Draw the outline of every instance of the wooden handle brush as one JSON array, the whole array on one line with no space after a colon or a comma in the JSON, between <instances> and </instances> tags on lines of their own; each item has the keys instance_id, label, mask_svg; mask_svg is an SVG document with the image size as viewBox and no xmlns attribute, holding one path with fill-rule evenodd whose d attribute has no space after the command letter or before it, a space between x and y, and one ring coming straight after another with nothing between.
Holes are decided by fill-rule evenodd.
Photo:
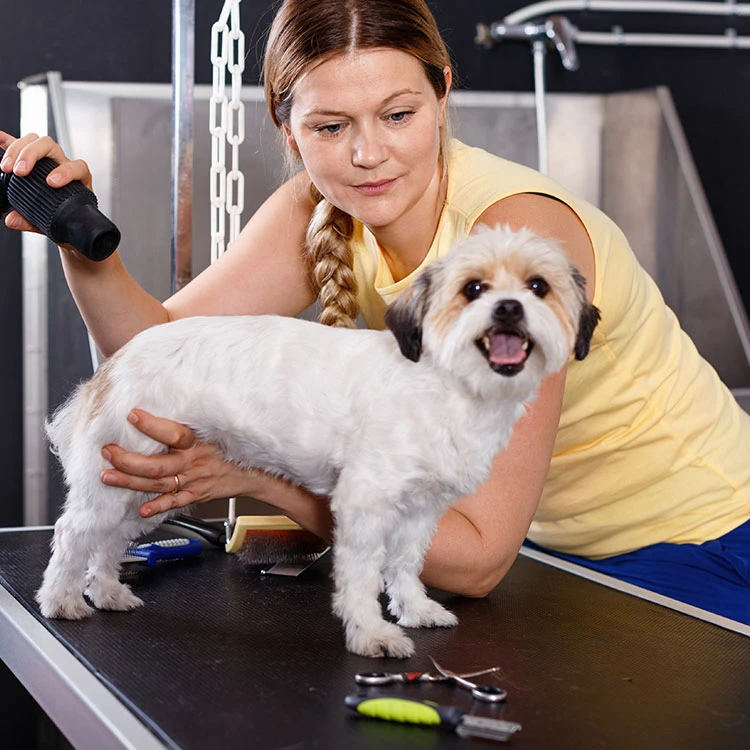
<instances>
[{"instance_id":1,"label":"wooden handle brush","mask_svg":"<svg viewBox=\"0 0 750 750\"><path fill-rule=\"evenodd\" d=\"M167 519L163 523L192 531L211 545L218 547L224 546L226 552L238 554L238 558L249 565L268 565L277 564L290 565L307 564L318 558L329 546L325 540L306 530L284 515L245 515L236 517L231 528L231 535L228 539L226 530L213 523L183 514L177 514Z\"/></svg>"},{"instance_id":2,"label":"wooden handle brush","mask_svg":"<svg viewBox=\"0 0 750 750\"><path fill-rule=\"evenodd\" d=\"M226 552L237 553L239 558L244 562L251 565L279 564L292 565L312 562L328 548L328 543L316 535L304 529L286 516L241 516L237 517L231 537L226 544Z\"/></svg>"}]
</instances>

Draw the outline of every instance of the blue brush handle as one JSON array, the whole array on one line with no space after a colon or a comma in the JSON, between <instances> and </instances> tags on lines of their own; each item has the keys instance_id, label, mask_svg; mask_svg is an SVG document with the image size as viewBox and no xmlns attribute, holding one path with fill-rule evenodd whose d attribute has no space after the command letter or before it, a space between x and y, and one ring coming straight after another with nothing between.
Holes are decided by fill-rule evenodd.
<instances>
[{"instance_id":1,"label":"blue brush handle","mask_svg":"<svg viewBox=\"0 0 750 750\"><path fill-rule=\"evenodd\" d=\"M141 544L128 549L128 554L133 556L142 557L147 566L152 567L156 565L158 561L163 560L177 559L199 555L203 549L202 543L198 540L185 538L165 540L158 542Z\"/></svg>"}]
</instances>

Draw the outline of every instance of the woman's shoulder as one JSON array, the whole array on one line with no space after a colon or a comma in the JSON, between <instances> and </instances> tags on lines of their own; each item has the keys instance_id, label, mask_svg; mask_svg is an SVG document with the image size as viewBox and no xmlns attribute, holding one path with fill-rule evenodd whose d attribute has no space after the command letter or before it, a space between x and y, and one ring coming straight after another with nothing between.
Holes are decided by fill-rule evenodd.
<instances>
[{"instance_id":1,"label":"woman's shoulder","mask_svg":"<svg viewBox=\"0 0 750 750\"><path fill-rule=\"evenodd\" d=\"M477 180L478 178L491 179L495 182L509 185L519 181L532 184L543 183L554 183L550 178L546 177L533 168L511 160L477 146L468 145L457 139L453 139L451 151L450 170L455 179Z\"/></svg>"},{"instance_id":2,"label":"woman's shoulder","mask_svg":"<svg viewBox=\"0 0 750 750\"><path fill-rule=\"evenodd\" d=\"M311 214L314 208L314 202L311 193L311 180L305 169L300 171L288 178L271 194L270 198L275 199L299 210L304 214Z\"/></svg>"},{"instance_id":3,"label":"woman's shoulder","mask_svg":"<svg viewBox=\"0 0 750 750\"><path fill-rule=\"evenodd\" d=\"M509 160L481 148L467 145L455 139L452 144L449 172L448 203L451 208L466 216L471 224L493 203L515 195L524 194L541 194L550 195L568 203L573 199L562 186L530 167Z\"/></svg>"},{"instance_id":4,"label":"woman's shoulder","mask_svg":"<svg viewBox=\"0 0 750 750\"><path fill-rule=\"evenodd\" d=\"M452 210L462 217L468 231L491 208L502 202L533 214L543 205L545 214L566 213L566 208L572 211L585 228L595 245L605 247L613 241L626 245L626 241L613 221L597 207L555 180L531 167L509 160L478 147L468 146L460 141L454 139L450 163L448 201Z\"/></svg>"}]
</instances>

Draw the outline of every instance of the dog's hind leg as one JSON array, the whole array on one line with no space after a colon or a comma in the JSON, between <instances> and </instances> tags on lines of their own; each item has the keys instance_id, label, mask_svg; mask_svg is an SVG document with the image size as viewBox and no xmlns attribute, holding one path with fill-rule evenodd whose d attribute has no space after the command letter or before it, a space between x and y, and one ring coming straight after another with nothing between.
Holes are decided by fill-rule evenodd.
<instances>
[{"instance_id":1,"label":"dog's hind leg","mask_svg":"<svg viewBox=\"0 0 750 750\"><path fill-rule=\"evenodd\" d=\"M157 527L161 518L141 519L135 510L140 503L126 503L127 507L132 509L121 522L108 529L102 529L102 544L98 545L91 558L87 574L87 587L85 593L97 609L117 611L128 611L143 605L143 601L133 593L130 587L119 580L119 576L122 556L129 544L143 534ZM134 496L129 491L125 490L129 496Z\"/></svg>"},{"instance_id":2,"label":"dog's hind leg","mask_svg":"<svg viewBox=\"0 0 750 750\"><path fill-rule=\"evenodd\" d=\"M335 493L332 505L336 519L336 536L333 548L335 593L333 599L333 610L344 622L347 650L363 656L406 658L414 653L414 644L396 624L387 621L383 618L379 597L381 589L381 570L385 554L384 537L385 531L379 518L370 512L356 508L337 508Z\"/></svg>"},{"instance_id":3,"label":"dog's hind leg","mask_svg":"<svg viewBox=\"0 0 750 750\"><path fill-rule=\"evenodd\" d=\"M412 520L403 519L400 525L389 538L383 575L389 600L389 611L397 618L400 625L407 627L451 627L456 625L458 621L457 617L437 602L427 596L424 585L419 577L423 566L424 556L433 535L433 528L420 517Z\"/></svg>"},{"instance_id":4,"label":"dog's hind leg","mask_svg":"<svg viewBox=\"0 0 750 750\"><path fill-rule=\"evenodd\" d=\"M94 611L86 602L83 597L86 580L86 569L91 555L89 535L85 529L77 528L76 524L71 522L70 514L64 512L55 525L52 556L44 574L42 585L35 596L42 615L47 618L82 619L91 615Z\"/></svg>"},{"instance_id":5,"label":"dog's hind leg","mask_svg":"<svg viewBox=\"0 0 750 750\"><path fill-rule=\"evenodd\" d=\"M86 595L96 608L103 610L128 611L142 606L143 601L135 595L127 584L120 582L119 578L121 558L130 540L123 534L114 534L109 537L106 544L98 548L93 555L87 573L87 586L85 591Z\"/></svg>"}]
</instances>

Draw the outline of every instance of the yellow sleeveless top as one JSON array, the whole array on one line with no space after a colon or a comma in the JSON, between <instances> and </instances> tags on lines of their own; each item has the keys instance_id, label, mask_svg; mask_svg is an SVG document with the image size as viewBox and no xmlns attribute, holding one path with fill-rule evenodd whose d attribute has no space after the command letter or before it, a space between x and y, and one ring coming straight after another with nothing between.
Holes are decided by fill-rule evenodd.
<instances>
[{"instance_id":1,"label":"yellow sleeveless top","mask_svg":"<svg viewBox=\"0 0 750 750\"><path fill-rule=\"evenodd\" d=\"M432 245L420 268L447 252L454 241L464 240L481 213L498 200L520 193L539 193L555 197L569 206L583 222L594 248L596 271L594 303L603 313L588 357L580 363L571 358L566 383L563 408L549 474L528 538L559 551L593 557L607 557L659 542L698 543L723 535L750 518L750 416L741 409L710 365L701 357L665 303L655 283L640 266L621 231L606 215L538 172L454 141L449 170L447 201ZM409 283L419 269L395 284L373 235L357 221L352 242L362 315L369 327L382 328L384 309Z\"/></svg>"}]
</instances>

